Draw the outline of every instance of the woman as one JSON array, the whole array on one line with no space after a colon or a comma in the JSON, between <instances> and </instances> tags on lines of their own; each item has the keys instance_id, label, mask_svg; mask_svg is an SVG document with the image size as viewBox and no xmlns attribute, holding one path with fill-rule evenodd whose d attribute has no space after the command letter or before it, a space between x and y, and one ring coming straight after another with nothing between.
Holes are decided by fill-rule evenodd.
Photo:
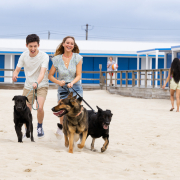
<instances>
[{"instance_id":1,"label":"woman","mask_svg":"<svg viewBox=\"0 0 180 180\"><path fill-rule=\"evenodd\" d=\"M63 99L67 98L68 94L68 92L64 89L70 90L68 91L73 92L73 96L77 94L71 89L73 87L83 98L83 90L80 82L82 70L82 56L79 55L79 49L75 41L74 37L68 36L63 39L62 43L58 46L55 53L55 57L52 58L53 64L49 72L49 77L48 75L49 80L59 85L58 88L58 102L62 100ZM56 134L57 138L61 139L63 135L62 129L63 121L63 117L64 116L60 117L60 124L58 124L58 128ZM59 75L58 80L53 76L55 73L57 68Z\"/></svg>"},{"instance_id":2,"label":"woman","mask_svg":"<svg viewBox=\"0 0 180 180\"><path fill-rule=\"evenodd\" d=\"M114 63L115 65L115 61L113 61L113 57L109 57L109 61L107 63L107 71L113 71L112 66ZM109 73L110 77L110 87L112 85L113 86L111 78L112 75L113 77L113 73L111 72Z\"/></svg>"},{"instance_id":3,"label":"woman","mask_svg":"<svg viewBox=\"0 0 180 180\"><path fill-rule=\"evenodd\" d=\"M165 89L166 84L170 81L170 97L172 106L173 107L169 110L172 111L173 111L174 107L174 93L176 90L176 95L177 107L177 111L175 112L179 112L179 105L180 89L180 62L178 58L175 58L171 64L171 68L169 69L168 76L164 85L163 84L163 89ZM171 76L172 77L171 80L170 79Z\"/></svg>"}]
</instances>

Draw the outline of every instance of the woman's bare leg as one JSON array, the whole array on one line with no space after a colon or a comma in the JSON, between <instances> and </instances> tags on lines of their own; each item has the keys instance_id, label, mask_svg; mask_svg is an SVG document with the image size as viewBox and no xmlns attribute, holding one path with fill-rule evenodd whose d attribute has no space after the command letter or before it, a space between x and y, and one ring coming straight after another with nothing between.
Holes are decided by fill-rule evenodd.
<instances>
[{"instance_id":1,"label":"woman's bare leg","mask_svg":"<svg viewBox=\"0 0 180 180\"><path fill-rule=\"evenodd\" d=\"M175 109L174 108L174 94L175 90L171 89L170 90L170 98L172 106L171 110Z\"/></svg>"},{"instance_id":2,"label":"woman's bare leg","mask_svg":"<svg viewBox=\"0 0 180 180\"><path fill-rule=\"evenodd\" d=\"M177 108L177 112L179 112L179 106L180 100L179 102L180 94L180 90L178 88L176 91L176 96Z\"/></svg>"}]
</instances>

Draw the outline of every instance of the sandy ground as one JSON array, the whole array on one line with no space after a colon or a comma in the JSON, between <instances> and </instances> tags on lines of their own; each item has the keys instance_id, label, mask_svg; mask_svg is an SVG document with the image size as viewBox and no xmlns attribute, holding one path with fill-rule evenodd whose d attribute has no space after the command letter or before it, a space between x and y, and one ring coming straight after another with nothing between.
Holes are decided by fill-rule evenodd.
<instances>
[{"instance_id":1,"label":"sandy ground","mask_svg":"<svg viewBox=\"0 0 180 180\"><path fill-rule=\"evenodd\" d=\"M37 124L36 111L33 111L33 117L35 144L28 139L24 139L24 143L18 143L14 128L13 117L13 106L14 102L12 100L13 96L23 93L19 90L0 90L0 114L1 118L0 129L0 180L7 179L15 179L22 180L26 179L41 180L54 180L58 179L79 180L91 179L95 180L106 179L137 180L180 180L180 113L170 112L170 100L140 99L108 94L106 91L84 91L84 98L94 109L97 105L103 109L111 109L113 114L112 121L110 127L110 143L106 152L102 153L99 151L105 141L101 139L96 140L95 145L97 152L90 151L91 138L87 139L85 147L81 150L76 147L73 154L69 154L67 149L64 145L64 139L58 141L53 133L56 131L56 125L58 118L52 114L51 109L56 103L56 90L49 90L45 106L45 113L44 126L45 136L42 140L37 138L36 127Z\"/></svg>"}]
</instances>

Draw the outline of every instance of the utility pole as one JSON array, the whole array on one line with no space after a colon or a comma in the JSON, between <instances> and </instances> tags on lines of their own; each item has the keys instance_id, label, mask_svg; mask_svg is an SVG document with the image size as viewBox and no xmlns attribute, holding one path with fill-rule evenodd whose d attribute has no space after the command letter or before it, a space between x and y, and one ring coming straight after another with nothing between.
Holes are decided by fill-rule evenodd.
<instances>
[{"instance_id":1,"label":"utility pole","mask_svg":"<svg viewBox=\"0 0 180 180\"><path fill-rule=\"evenodd\" d=\"M92 30L94 26L91 27L91 29L89 29L89 25L90 26L92 25L87 24L83 26L81 26L82 30L85 30L86 34L86 40L88 40L88 30ZM82 27L86 26L86 28L85 29Z\"/></svg>"},{"instance_id":2,"label":"utility pole","mask_svg":"<svg viewBox=\"0 0 180 180\"><path fill-rule=\"evenodd\" d=\"M50 31L48 31L48 39L50 39Z\"/></svg>"},{"instance_id":3,"label":"utility pole","mask_svg":"<svg viewBox=\"0 0 180 180\"><path fill-rule=\"evenodd\" d=\"M86 24L86 31L85 29L86 33L86 40L88 40L88 24Z\"/></svg>"}]
</instances>

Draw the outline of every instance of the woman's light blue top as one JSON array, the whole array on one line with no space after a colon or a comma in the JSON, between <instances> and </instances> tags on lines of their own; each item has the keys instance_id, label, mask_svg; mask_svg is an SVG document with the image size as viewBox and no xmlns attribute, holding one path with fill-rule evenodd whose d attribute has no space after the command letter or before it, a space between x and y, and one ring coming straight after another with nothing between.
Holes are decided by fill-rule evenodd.
<instances>
[{"instance_id":1,"label":"woman's light blue top","mask_svg":"<svg viewBox=\"0 0 180 180\"><path fill-rule=\"evenodd\" d=\"M60 81L63 80L66 82L71 82L75 79L76 75L76 67L77 65L83 57L77 53L73 53L71 60L70 60L68 68L66 68L65 64L62 58L62 55L58 55L52 58L53 63L54 67L58 70L59 75L58 78ZM81 82L79 81L75 84L79 84Z\"/></svg>"}]
</instances>

